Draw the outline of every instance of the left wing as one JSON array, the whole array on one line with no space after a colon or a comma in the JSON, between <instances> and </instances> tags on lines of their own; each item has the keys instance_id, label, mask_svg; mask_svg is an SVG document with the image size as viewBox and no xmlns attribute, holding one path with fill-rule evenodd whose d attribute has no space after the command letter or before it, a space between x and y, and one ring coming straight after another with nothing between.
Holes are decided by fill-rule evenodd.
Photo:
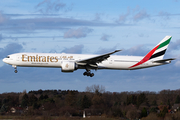
<instances>
[{"instance_id":1,"label":"left wing","mask_svg":"<svg viewBox=\"0 0 180 120\"><path fill-rule=\"evenodd\" d=\"M101 55L100 55L90 58L77 61L75 62L79 65L87 65L87 64L93 67L97 67L97 63L99 63L105 60L110 57L110 55L120 51L122 50L116 50L113 52L108 53Z\"/></svg>"}]
</instances>

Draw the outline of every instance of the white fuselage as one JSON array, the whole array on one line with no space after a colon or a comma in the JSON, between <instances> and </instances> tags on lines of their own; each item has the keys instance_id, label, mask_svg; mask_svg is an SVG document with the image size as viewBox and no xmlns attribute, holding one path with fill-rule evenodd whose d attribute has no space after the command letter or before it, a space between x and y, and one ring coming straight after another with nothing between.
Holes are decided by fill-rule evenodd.
<instances>
[{"instance_id":1,"label":"white fuselage","mask_svg":"<svg viewBox=\"0 0 180 120\"><path fill-rule=\"evenodd\" d=\"M3 59L4 62L11 65L15 66L30 67L53 67L62 68L62 63L66 61L70 62L74 62L74 63L81 60L86 59L92 58L98 56L98 55L77 54L69 54L61 53L63 54L49 53L18 53L14 54L8 55L8 57ZM166 63L153 63L153 61L148 61L142 64L132 68L129 68L134 65L143 59L143 57L137 56L127 56L111 55L109 58L99 63L97 63L98 69L111 69L128 70L139 69L143 68L156 66L161 65ZM77 69L81 69L83 68L79 68Z\"/></svg>"},{"instance_id":2,"label":"white fuselage","mask_svg":"<svg viewBox=\"0 0 180 120\"><path fill-rule=\"evenodd\" d=\"M84 76L88 76L93 77L95 73L91 73L91 70L103 69L107 69L128 70L132 70L150 67L162 65L170 63L172 60L176 60L174 58L164 59L163 58L168 46L170 41L172 37L171 36L167 36L162 40L148 53L144 56L143 57L139 56L129 56L111 55L117 52L121 51L122 50L117 50L107 53L99 55L78 54L67 54L63 53L59 54L53 53L18 53L9 55L5 58L3 59L3 63L4 62L11 65L15 68L15 73L18 73L17 68L18 66L27 67L52 67L61 68L62 73L63 72L72 72L78 69L83 69L87 70L83 73Z\"/></svg>"}]
</instances>

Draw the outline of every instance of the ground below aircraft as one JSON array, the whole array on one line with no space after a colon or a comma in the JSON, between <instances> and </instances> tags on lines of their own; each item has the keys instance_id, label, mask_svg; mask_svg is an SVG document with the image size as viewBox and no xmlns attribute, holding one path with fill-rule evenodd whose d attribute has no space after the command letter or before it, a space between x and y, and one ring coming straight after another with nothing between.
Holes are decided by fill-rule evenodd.
<instances>
[{"instance_id":1,"label":"ground below aircraft","mask_svg":"<svg viewBox=\"0 0 180 120\"><path fill-rule=\"evenodd\" d=\"M83 73L84 76L88 76L93 77L95 73L91 73L91 70L107 69L128 70L132 70L145 68L157 66L171 63L171 61L175 59L173 58L167 59L163 59L165 53L172 37L170 36L166 36L163 40L159 41L161 42L155 46L147 55L143 56L131 56L111 55L117 52L118 52L122 50L116 50L112 52L100 55L77 54L67 54L63 53L59 54L55 53L17 53L9 55L5 58L3 59L3 63L4 62L11 65L15 68L15 73L17 73L17 67L50 67L61 68L62 73L63 72L72 72L78 69L83 69L87 70Z\"/></svg>"}]
</instances>

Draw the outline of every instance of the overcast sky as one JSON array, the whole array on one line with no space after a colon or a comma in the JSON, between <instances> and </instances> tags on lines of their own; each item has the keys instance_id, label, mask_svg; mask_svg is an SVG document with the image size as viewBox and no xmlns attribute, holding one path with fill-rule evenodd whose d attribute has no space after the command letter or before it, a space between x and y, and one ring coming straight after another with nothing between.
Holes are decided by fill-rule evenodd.
<instances>
[{"instance_id":1,"label":"overcast sky","mask_svg":"<svg viewBox=\"0 0 180 120\"><path fill-rule=\"evenodd\" d=\"M47 89L75 90L84 91L86 87L94 84L104 86L106 91L116 92L129 91L155 91L157 92L164 89L170 89L172 90L179 89L180 81L180 6L180 0L105 0L1 0L0 3L0 93L9 92L21 92L26 89L28 91L32 90ZM114 50L119 49L124 50L116 54L121 55L137 55L144 56L167 35L171 35L172 39L165 55L165 58L178 58L168 65L132 71L114 70L103 70L93 71L96 75L91 78L83 75L84 70L78 70L73 73L62 73L60 68L34 68L18 67L18 73L14 74L14 68L11 66L3 63L1 60L9 54L21 52L29 52L58 53L64 52L67 53L90 54L101 54L114 51Z\"/></svg>"}]
</instances>

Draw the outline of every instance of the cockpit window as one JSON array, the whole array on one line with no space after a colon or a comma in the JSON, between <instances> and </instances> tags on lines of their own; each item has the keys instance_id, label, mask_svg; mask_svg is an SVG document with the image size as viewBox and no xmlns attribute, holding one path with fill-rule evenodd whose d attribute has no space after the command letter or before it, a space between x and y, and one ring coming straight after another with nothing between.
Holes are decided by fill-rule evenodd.
<instances>
[{"instance_id":1,"label":"cockpit window","mask_svg":"<svg viewBox=\"0 0 180 120\"><path fill-rule=\"evenodd\" d=\"M10 58L10 56L5 57L8 58Z\"/></svg>"}]
</instances>

